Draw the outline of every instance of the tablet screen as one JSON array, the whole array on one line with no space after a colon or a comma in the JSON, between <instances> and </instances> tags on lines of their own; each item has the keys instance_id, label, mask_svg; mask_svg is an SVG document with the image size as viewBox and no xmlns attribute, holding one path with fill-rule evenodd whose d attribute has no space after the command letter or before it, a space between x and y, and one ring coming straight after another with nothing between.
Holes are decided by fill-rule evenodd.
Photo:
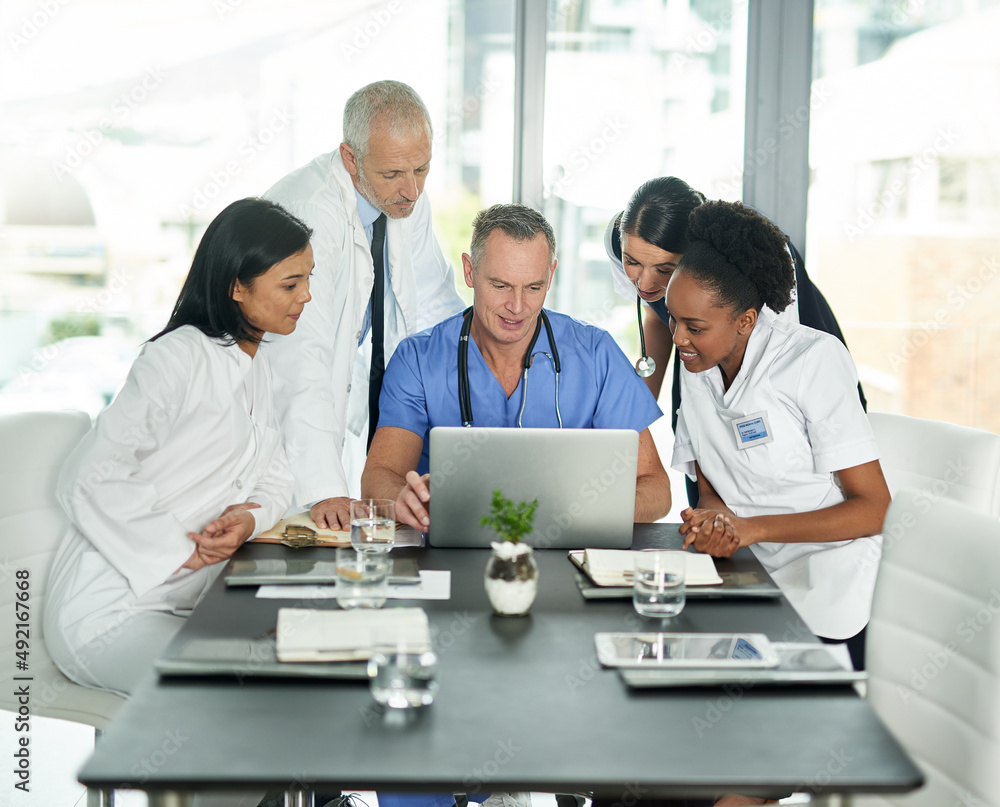
<instances>
[{"instance_id":1,"label":"tablet screen","mask_svg":"<svg viewBox=\"0 0 1000 807\"><path fill-rule=\"evenodd\" d=\"M600 633L595 638L599 660L606 666L650 667L773 667L778 663L778 657L766 636L758 634Z\"/></svg>"}]
</instances>

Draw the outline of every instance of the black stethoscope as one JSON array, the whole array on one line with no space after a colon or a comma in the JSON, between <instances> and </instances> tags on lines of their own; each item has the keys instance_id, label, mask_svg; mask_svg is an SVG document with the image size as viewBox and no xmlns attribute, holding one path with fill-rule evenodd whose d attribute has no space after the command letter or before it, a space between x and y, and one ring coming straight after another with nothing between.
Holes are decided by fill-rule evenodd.
<instances>
[{"instance_id":1,"label":"black stethoscope","mask_svg":"<svg viewBox=\"0 0 1000 807\"><path fill-rule=\"evenodd\" d=\"M641 352L642 354L635 364L635 368L638 375L643 378L651 376L656 370L656 364L653 358L649 357L646 353L646 349L643 328L643 320L641 306L641 298L637 297L637 311Z\"/></svg>"},{"instance_id":2,"label":"black stethoscope","mask_svg":"<svg viewBox=\"0 0 1000 807\"><path fill-rule=\"evenodd\" d=\"M543 323L552 353L541 351L553 364L555 375L555 407L559 428L563 427L559 406L558 391L558 384L561 367L558 352L549 320L544 310L540 310L540 314L535 331L526 351L523 364L522 387L522 400L517 422L518 427L522 426L522 419L526 400L528 371L536 354L532 352L541 330ZM468 361L468 347L471 330L472 319L470 306L463 314L463 323L458 344L458 378L460 410L463 425L470 428L473 424L473 417L469 384Z\"/></svg>"}]
</instances>

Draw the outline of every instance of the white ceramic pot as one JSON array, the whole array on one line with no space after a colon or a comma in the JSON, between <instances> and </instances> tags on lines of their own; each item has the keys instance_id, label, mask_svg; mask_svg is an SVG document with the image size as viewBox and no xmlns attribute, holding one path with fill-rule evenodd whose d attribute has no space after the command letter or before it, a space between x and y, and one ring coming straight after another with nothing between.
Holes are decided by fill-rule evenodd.
<instances>
[{"instance_id":1,"label":"white ceramic pot","mask_svg":"<svg viewBox=\"0 0 1000 807\"><path fill-rule=\"evenodd\" d=\"M521 543L504 542L492 542L492 553L484 574L486 593L495 614L505 616L519 616L527 614L537 595L539 571L531 546Z\"/></svg>"}]
</instances>

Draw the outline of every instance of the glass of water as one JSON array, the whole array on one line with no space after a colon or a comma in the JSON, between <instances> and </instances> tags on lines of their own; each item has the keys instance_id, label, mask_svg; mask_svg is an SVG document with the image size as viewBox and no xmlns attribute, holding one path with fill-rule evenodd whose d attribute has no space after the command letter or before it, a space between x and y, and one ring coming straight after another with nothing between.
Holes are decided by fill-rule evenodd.
<instances>
[{"instance_id":1,"label":"glass of water","mask_svg":"<svg viewBox=\"0 0 1000 807\"><path fill-rule=\"evenodd\" d=\"M676 616L683 610L686 600L684 584L686 553L681 550L641 550L635 553L633 585L633 602L635 611L641 615L656 618L664 618Z\"/></svg>"},{"instance_id":2,"label":"glass of water","mask_svg":"<svg viewBox=\"0 0 1000 807\"><path fill-rule=\"evenodd\" d=\"M357 551L386 553L390 551L394 543L395 535L395 522L394 501L390 499L363 499L352 501L350 506L351 528L351 544Z\"/></svg>"},{"instance_id":3,"label":"glass of water","mask_svg":"<svg viewBox=\"0 0 1000 807\"><path fill-rule=\"evenodd\" d=\"M437 675L437 657L432 651L412 651L401 647L392 652L377 653L368 661L368 672L372 694L376 702L394 709L405 709L432 704L438 688Z\"/></svg>"},{"instance_id":4,"label":"glass of water","mask_svg":"<svg viewBox=\"0 0 1000 807\"><path fill-rule=\"evenodd\" d=\"M389 559L386 553L357 552L352 546L336 549L336 573L337 581L335 590L337 603L342 609L367 608L381 608L387 600Z\"/></svg>"}]
</instances>

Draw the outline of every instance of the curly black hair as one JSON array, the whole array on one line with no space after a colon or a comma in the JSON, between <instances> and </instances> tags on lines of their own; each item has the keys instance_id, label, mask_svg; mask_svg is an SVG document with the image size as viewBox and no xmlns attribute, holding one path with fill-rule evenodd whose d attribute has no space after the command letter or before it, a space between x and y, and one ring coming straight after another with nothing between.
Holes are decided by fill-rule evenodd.
<instances>
[{"instance_id":1,"label":"curly black hair","mask_svg":"<svg viewBox=\"0 0 1000 807\"><path fill-rule=\"evenodd\" d=\"M740 203L713 201L701 205L693 210L688 221L687 238L690 244L678 267L678 271L685 271L713 292L720 303L738 313L767 306L776 312L782 312L791 302L791 293L794 283L794 267L787 246L787 238L777 226L756 211Z\"/></svg>"}]
</instances>

